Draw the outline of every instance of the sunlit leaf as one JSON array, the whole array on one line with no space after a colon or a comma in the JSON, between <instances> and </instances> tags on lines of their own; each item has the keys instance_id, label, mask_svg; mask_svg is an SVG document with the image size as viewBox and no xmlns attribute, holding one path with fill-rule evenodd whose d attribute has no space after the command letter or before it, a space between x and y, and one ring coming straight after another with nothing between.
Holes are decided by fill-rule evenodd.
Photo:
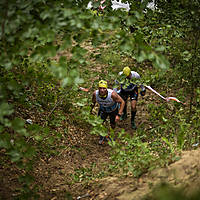
<instances>
[{"instance_id":1,"label":"sunlit leaf","mask_svg":"<svg viewBox=\"0 0 200 200\"><path fill-rule=\"evenodd\" d=\"M7 154L11 156L11 160L12 162L16 162L20 160L22 156L20 152L17 150L10 150Z\"/></svg>"}]
</instances>

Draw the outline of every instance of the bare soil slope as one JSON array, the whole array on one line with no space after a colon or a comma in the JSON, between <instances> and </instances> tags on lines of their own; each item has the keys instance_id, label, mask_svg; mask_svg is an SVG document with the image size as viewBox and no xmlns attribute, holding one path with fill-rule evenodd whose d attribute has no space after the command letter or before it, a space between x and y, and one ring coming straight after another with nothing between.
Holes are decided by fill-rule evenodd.
<instances>
[{"instance_id":1,"label":"bare soil slope","mask_svg":"<svg viewBox=\"0 0 200 200\"><path fill-rule=\"evenodd\" d=\"M38 180L44 187L42 192L41 190L41 199L65 199L65 195L66 191L71 192L73 199L79 199L81 198L93 200L135 200L140 199L150 192L153 187L162 182L166 182L171 184L176 187L182 187L187 195L199 188L200 180L199 181L200 169L200 162L199 158L200 150L199 148L195 150L183 152L180 160L172 164L165 168L159 168L143 175L138 179L131 177L123 178L117 175L109 176L105 178L96 178L87 182L83 180L79 182L71 184L69 183L70 173L74 173L77 168L89 167L92 163L96 163L96 166L102 169L107 166L101 164L103 163L109 163L109 157L108 153L110 146L99 146L95 140L95 136L89 140L90 146L85 145L84 149L89 149L84 151L85 155L84 160L82 154L84 153L72 152L63 152L60 157L53 158L47 162L40 162L37 172L38 174ZM83 177L84 180L87 177Z\"/></svg>"},{"instance_id":2,"label":"bare soil slope","mask_svg":"<svg viewBox=\"0 0 200 200\"><path fill-rule=\"evenodd\" d=\"M143 175L138 179L131 177L122 178L120 175L111 173L105 174L107 168L110 162L109 153L111 147L107 144L102 146L98 145L98 136L89 134L89 130L81 129L80 125L78 128L64 121L62 126L69 126L67 135L68 139L64 143L67 147L56 156L48 158L39 158L33 172L36 178L36 181L39 188L38 190L40 195L39 199L46 200L64 200L68 199L101 200L135 200L140 199L150 192L152 188L162 181L167 182L177 187L183 187L186 194L187 194L199 188L200 162L199 157L200 151L199 147L198 149L182 153L181 159L165 168L159 168ZM13 167L0 167L1 180L0 185L0 197L4 197L4 199L12 199L19 193L16 187L17 179L17 170ZM136 118L137 127L148 122L147 117L148 114L145 105L138 105L138 110ZM134 131L130 127L130 112L129 110L127 119L119 124L117 129L124 128L129 134L134 134ZM152 98L157 98L148 93L144 98L146 103L152 101ZM102 69L100 65L98 69Z\"/></svg>"},{"instance_id":3,"label":"bare soil slope","mask_svg":"<svg viewBox=\"0 0 200 200\"><path fill-rule=\"evenodd\" d=\"M107 200L139 200L151 191L155 186L161 182L167 182L177 187L183 187L186 194L188 194L199 188L200 183L199 179L200 171L200 162L199 158L200 150L199 148L191 151L183 152L180 160L172 164L165 168L159 168L143 175L138 179L131 177L124 178L117 174L106 173L110 161L109 156L110 146L106 144L102 146L98 144L98 136L90 134L87 130L73 126L69 127L68 138L65 142L66 148L63 150L56 156L48 158L40 158L35 166L34 173L39 190L40 195L39 199L64 200L64 199ZM4 199L11 199L18 194L18 190L16 190L17 171L13 168L0 168L1 178L1 183L0 196L4 197ZM138 112L136 118L136 124L139 126L144 123L148 123L145 118L148 114L145 108L145 105L138 105ZM134 131L130 127L130 107L128 107L128 118L124 121L119 123L117 129L123 128L129 133L134 135ZM144 99L148 102L152 96L148 92Z\"/></svg>"},{"instance_id":4,"label":"bare soil slope","mask_svg":"<svg viewBox=\"0 0 200 200\"><path fill-rule=\"evenodd\" d=\"M99 175L99 172L107 171L108 166L110 162L109 157L110 146L106 144L102 146L98 144L98 136L89 134L86 130L80 130L77 132L76 128L71 126L69 136L71 143L73 143L74 148L66 149L59 154L59 156L52 158L46 161L39 161L36 172L40 184L44 186L43 190L41 192L41 199L66 199L66 192L70 192L72 199L108 200L139 200L147 194L150 193L153 188L162 182L166 182L176 187L182 187L187 195L199 188L200 162L199 158L200 150L199 148L195 150L182 152L182 154L179 160L165 168L159 168L143 175L138 179L131 177L124 178L117 174L105 174ZM136 119L136 123L139 127L143 123L147 123L144 116L148 114L144 105L138 107L138 113ZM128 118L124 121L119 123L117 129L124 128L129 134L134 134L134 130L131 129L130 124L130 104L128 104ZM92 172L84 172L82 171L90 168L93 166ZM71 181L73 176L74 180L74 174L78 176L76 182ZM146 101L153 97L147 92ZM92 178L88 177L90 174Z\"/></svg>"}]
</instances>

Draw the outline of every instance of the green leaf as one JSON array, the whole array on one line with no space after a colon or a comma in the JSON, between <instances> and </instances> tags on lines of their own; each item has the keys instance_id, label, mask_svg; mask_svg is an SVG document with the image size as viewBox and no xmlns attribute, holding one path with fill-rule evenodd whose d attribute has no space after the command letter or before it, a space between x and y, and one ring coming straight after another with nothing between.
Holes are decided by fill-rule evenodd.
<instances>
[{"instance_id":1,"label":"green leaf","mask_svg":"<svg viewBox=\"0 0 200 200\"><path fill-rule=\"evenodd\" d=\"M24 121L19 118L15 118L12 122L13 129L16 131L17 131L24 127L24 123L25 125Z\"/></svg>"},{"instance_id":2,"label":"green leaf","mask_svg":"<svg viewBox=\"0 0 200 200\"><path fill-rule=\"evenodd\" d=\"M14 162L20 161L21 157L22 157L20 152L19 151L15 149L16 150L10 150L7 154L11 156L11 161Z\"/></svg>"},{"instance_id":3,"label":"green leaf","mask_svg":"<svg viewBox=\"0 0 200 200\"><path fill-rule=\"evenodd\" d=\"M7 89L13 90L17 90L18 88L18 83L14 80L10 80L12 81L9 81L7 87L9 88Z\"/></svg>"},{"instance_id":4,"label":"green leaf","mask_svg":"<svg viewBox=\"0 0 200 200\"><path fill-rule=\"evenodd\" d=\"M77 77L74 79L74 83L76 84L80 84L84 83L84 79Z\"/></svg>"},{"instance_id":5,"label":"green leaf","mask_svg":"<svg viewBox=\"0 0 200 200\"><path fill-rule=\"evenodd\" d=\"M19 118L15 118L12 122L12 127L14 130L22 135L27 136L29 136L29 134L24 127L24 123L25 124L23 120Z\"/></svg>"},{"instance_id":6,"label":"green leaf","mask_svg":"<svg viewBox=\"0 0 200 200\"><path fill-rule=\"evenodd\" d=\"M44 10L40 15L41 19L45 20L46 19L50 17L51 17L51 12L48 11L50 10Z\"/></svg>"},{"instance_id":7,"label":"green leaf","mask_svg":"<svg viewBox=\"0 0 200 200\"><path fill-rule=\"evenodd\" d=\"M125 52L130 51L133 49L133 44L129 41L131 40L126 39L128 40L125 39L123 40L122 41L119 48L123 51Z\"/></svg>"},{"instance_id":8,"label":"green leaf","mask_svg":"<svg viewBox=\"0 0 200 200\"><path fill-rule=\"evenodd\" d=\"M72 79L69 77L67 77L63 79L62 82L62 87L64 87L72 85L73 83Z\"/></svg>"},{"instance_id":9,"label":"green leaf","mask_svg":"<svg viewBox=\"0 0 200 200\"><path fill-rule=\"evenodd\" d=\"M65 66L67 61L65 56L60 56L59 60L59 64L62 66Z\"/></svg>"},{"instance_id":10,"label":"green leaf","mask_svg":"<svg viewBox=\"0 0 200 200\"><path fill-rule=\"evenodd\" d=\"M156 55L155 57L155 61L153 61L153 62L155 66L164 70L168 69L170 64L169 63L167 59L162 55Z\"/></svg>"},{"instance_id":11,"label":"green leaf","mask_svg":"<svg viewBox=\"0 0 200 200\"><path fill-rule=\"evenodd\" d=\"M72 17L72 15L76 12L72 9L65 9L67 8L63 9L64 18L65 17Z\"/></svg>"},{"instance_id":12,"label":"green leaf","mask_svg":"<svg viewBox=\"0 0 200 200\"><path fill-rule=\"evenodd\" d=\"M35 148L30 146L28 148L24 153L24 157L29 158L29 159L33 157L36 153Z\"/></svg>"},{"instance_id":13,"label":"green leaf","mask_svg":"<svg viewBox=\"0 0 200 200\"><path fill-rule=\"evenodd\" d=\"M4 128L1 124L0 126L0 133L2 133L4 129Z\"/></svg>"},{"instance_id":14,"label":"green leaf","mask_svg":"<svg viewBox=\"0 0 200 200\"><path fill-rule=\"evenodd\" d=\"M165 49L165 47L163 46L159 46L154 49L157 51L164 51Z\"/></svg>"},{"instance_id":15,"label":"green leaf","mask_svg":"<svg viewBox=\"0 0 200 200\"><path fill-rule=\"evenodd\" d=\"M136 58L138 62L142 62L147 59L147 55L145 51L142 50L138 56Z\"/></svg>"},{"instance_id":16,"label":"green leaf","mask_svg":"<svg viewBox=\"0 0 200 200\"><path fill-rule=\"evenodd\" d=\"M40 141L44 140L43 139L43 136L39 135L36 135L34 136L35 140Z\"/></svg>"},{"instance_id":17,"label":"green leaf","mask_svg":"<svg viewBox=\"0 0 200 200\"><path fill-rule=\"evenodd\" d=\"M127 21L127 25L129 26L134 25L137 21L136 17L134 16L128 16Z\"/></svg>"},{"instance_id":18,"label":"green leaf","mask_svg":"<svg viewBox=\"0 0 200 200\"><path fill-rule=\"evenodd\" d=\"M29 174L25 174L24 176L20 176L19 178L19 182L24 183L26 183L28 185L32 184L34 180L33 176L32 176Z\"/></svg>"},{"instance_id":19,"label":"green leaf","mask_svg":"<svg viewBox=\"0 0 200 200\"><path fill-rule=\"evenodd\" d=\"M0 104L0 112L1 110L0 115L0 121L2 121L4 116L8 116L12 114L14 110L12 109L12 105L11 105L7 103L4 102Z\"/></svg>"},{"instance_id":20,"label":"green leaf","mask_svg":"<svg viewBox=\"0 0 200 200\"><path fill-rule=\"evenodd\" d=\"M3 138L0 138L0 148L3 148L8 149L10 146L10 142L7 140Z\"/></svg>"},{"instance_id":21,"label":"green leaf","mask_svg":"<svg viewBox=\"0 0 200 200\"><path fill-rule=\"evenodd\" d=\"M71 78L72 77L77 77L78 75L78 71L76 69L72 69L74 70L71 70L69 74Z\"/></svg>"}]
</instances>

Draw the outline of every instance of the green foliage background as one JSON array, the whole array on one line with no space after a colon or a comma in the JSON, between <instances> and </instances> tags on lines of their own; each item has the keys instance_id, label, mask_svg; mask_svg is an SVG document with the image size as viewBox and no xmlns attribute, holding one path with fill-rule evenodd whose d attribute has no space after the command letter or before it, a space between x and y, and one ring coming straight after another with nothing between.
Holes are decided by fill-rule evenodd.
<instances>
[{"instance_id":1,"label":"green foliage background","mask_svg":"<svg viewBox=\"0 0 200 200\"><path fill-rule=\"evenodd\" d=\"M165 165L177 159L177 151L185 149L191 149L193 144L199 142L200 82L199 84L200 70L199 65L200 53L199 22L200 18L199 1L174 1L170 3L158 0L156 4L157 8L153 11L146 8L147 1L141 2L130 1L131 9L128 13L120 10L114 11L108 8L100 15L96 15L93 11L85 9L89 1L36 0L32 1L19 0L15 1L1 0L0 5L0 133L0 146L3 156L0 161L2 165L8 162L15 163L18 168L25 171L20 178L22 183L21 195L25 198L36 187L31 187L34 181L31 176L32 165L38 155L48 156L55 155L59 152L59 148L65 148L58 142L66 137L67 128L60 132L55 131L55 127L61 126L67 112L74 113L76 121L84 120L83 126L90 127L93 134L107 135L107 129L101 124L101 120L89 114L89 97L83 98L77 95L77 89L80 84L90 88L90 79L98 76L111 82L124 65L137 65L137 71L143 74L143 83L164 91L174 91L177 97L188 103L189 107L183 107L175 103L171 107L165 104L155 105L153 103L148 105L150 129L146 126L138 130L136 135L132 138L122 131L119 135L119 143L115 142L111 144L114 164L109 167L114 170L123 169L124 174L131 172L136 177L152 168ZM108 66L98 72L90 69L92 57L96 63ZM90 53L86 44L91 45L99 53ZM34 118L38 123L28 124L25 119ZM63 51L68 52L67 56L61 56ZM130 27L134 28L134 31L130 31ZM99 81L95 79L94 85ZM159 151L159 155L154 153Z\"/></svg>"}]
</instances>

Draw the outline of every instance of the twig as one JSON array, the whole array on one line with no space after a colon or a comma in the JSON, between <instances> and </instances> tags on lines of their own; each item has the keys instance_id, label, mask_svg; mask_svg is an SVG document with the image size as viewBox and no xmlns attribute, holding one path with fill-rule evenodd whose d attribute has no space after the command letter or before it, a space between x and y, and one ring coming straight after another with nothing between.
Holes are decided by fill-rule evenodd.
<instances>
[{"instance_id":1,"label":"twig","mask_svg":"<svg viewBox=\"0 0 200 200\"><path fill-rule=\"evenodd\" d=\"M5 10L4 17L3 21L1 25L2 33L2 40L4 48L4 50L7 56L7 52L5 44L5 23L7 18L8 10L8 1L5 1Z\"/></svg>"},{"instance_id":2,"label":"twig","mask_svg":"<svg viewBox=\"0 0 200 200\"><path fill-rule=\"evenodd\" d=\"M79 196L78 195L77 200L87 197L88 197L91 195L87 193L88 194L81 195L83 196Z\"/></svg>"},{"instance_id":3,"label":"twig","mask_svg":"<svg viewBox=\"0 0 200 200\"><path fill-rule=\"evenodd\" d=\"M47 121L50 116L54 111L57 106L63 102L64 96L60 101L59 100L48 115L47 114L46 121Z\"/></svg>"}]
</instances>

